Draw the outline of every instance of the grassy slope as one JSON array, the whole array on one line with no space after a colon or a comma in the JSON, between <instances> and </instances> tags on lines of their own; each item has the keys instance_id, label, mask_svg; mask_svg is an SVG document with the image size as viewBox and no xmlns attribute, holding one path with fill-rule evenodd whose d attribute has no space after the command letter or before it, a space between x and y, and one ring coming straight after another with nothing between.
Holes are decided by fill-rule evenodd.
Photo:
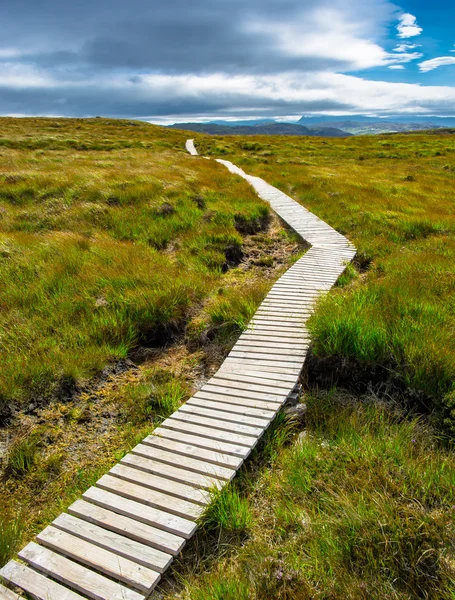
<instances>
[{"instance_id":1,"label":"grassy slope","mask_svg":"<svg viewBox=\"0 0 455 600\"><path fill-rule=\"evenodd\" d=\"M156 330L188 318L189 311L219 284L227 250L233 254L242 245L242 238L235 226L236 215L240 215L254 225L269 210L244 183L236 182L214 164L192 160L184 151L185 135L144 124L96 120L59 121L53 120L3 119L0 146L2 169L0 173L0 347L2 354L2 369L0 375L0 403L20 403L48 395L52 387L65 391L79 378L100 369L108 360L124 358L137 343L153 343Z\"/></svg>"},{"instance_id":2,"label":"grassy slope","mask_svg":"<svg viewBox=\"0 0 455 600\"><path fill-rule=\"evenodd\" d=\"M274 430L264 448L231 488L227 488L211 508L202 531L176 567L175 578L165 580L161 589L165 598L189 600L256 600L267 598L286 600L375 600L454 599L455 569L453 514L455 503L455 456L425 419L413 417L386 396L351 396L340 390L307 393L308 414L305 423ZM197 138L197 145L204 153L226 157L285 191L351 238L360 250L356 268L349 268L336 288L322 301L311 322L315 350L321 355L338 354L371 366L382 362L392 366L408 384L427 390L437 405L453 389L455 357L453 330L455 309L454 276L454 217L455 141L454 137L418 135L337 140L260 138L246 140Z\"/></svg>"},{"instance_id":3,"label":"grassy slope","mask_svg":"<svg viewBox=\"0 0 455 600\"><path fill-rule=\"evenodd\" d=\"M357 271L350 269L343 280L345 287L326 297L310 324L316 354L323 356L337 355L358 360L363 364L382 364L398 373L406 384L429 395L438 411L444 405L443 416L451 428L455 417L455 336L455 206L453 194L455 179L455 135L430 134L376 136L331 140L316 139L258 138L245 141L228 138L200 139L198 143L205 153L217 156L226 154L249 172L261 176L296 199L351 239L359 250ZM358 276L367 266L369 271Z\"/></svg>"},{"instance_id":4,"label":"grassy slope","mask_svg":"<svg viewBox=\"0 0 455 600\"><path fill-rule=\"evenodd\" d=\"M7 426L0 429L0 565L53 518L192 393L192 389L218 365L274 280L299 250L293 237L275 221L262 232L269 209L244 181L234 181L228 172L213 162L191 158L184 150L185 134L140 123L113 120L1 119L0 158L0 417L14 416ZM139 365L123 360L142 347ZM243 251L246 261L224 273L227 264L235 265ZM106 364L117 365L99 373Z\"/></svg>"},{"instance_id":5,"label":"grassy slope","mask_svg":"<svg viewBox=\"0 0 455 600\"><path fill-rule=\"evenodd\" d=\"M166 599L193 600L413 600L418 599L453 600L455 585L455 560L453 546L453 517L455 497L455 455L440 447L437 439L420 420L406 421L398 407L363 401L333 393L308 396L308 416L305 431L299 436L282 426L271 435L265 447L233 486L224 490L207 515L205 527L175 567L176 582L168 579L160 590ZM285 443L290 433L292 443Z\"/></svg>"}]
</instances>

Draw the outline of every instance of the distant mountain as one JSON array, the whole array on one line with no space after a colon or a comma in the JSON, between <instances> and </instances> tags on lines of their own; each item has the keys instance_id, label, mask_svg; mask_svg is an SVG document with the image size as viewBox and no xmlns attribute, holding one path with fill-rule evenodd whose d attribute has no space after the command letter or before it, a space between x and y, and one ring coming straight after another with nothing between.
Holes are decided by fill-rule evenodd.
<instances>
[{"instance_id":1,"label":"distant mountain","mask_svg":"<svg viewBox=\"0 0 455 600\"><path fill-rule=\"evenodd\" d=\"M174 129L186 130L213 135L277 135L300 136L342 137L349 137L351 134L336 128L323 126L310 128L295 124L281 123L272 122L272 123L259 124L247 126L243 125L232 126L231 124L227 125L222 125L206 123L177 123L168 127Z\"/></svg>"},{"instance_id":2,"label":"distant mountain","mask_svg":"<svg viewBox=\"0 0 455 600\"><path fill-rule=\"evenodd\" d=\"M338 128L356 135L387 133L388 132L401 132L455 127L455 117L427 117L405 116L396 116L386 119L382 119L375 117L367 117L362 115L336 116L320 116L302 117L297 123L304 126L326 126L329 124L333 127Z\"/></svg>"},{"instance_id":3,"label":"distant mountain","mask_svg":"<svg viewBox=\"0 0 455 600\"><path fill-rule=\"evenodd\" d=\"M215 125L220 125L232 127L239 126L251 126L267 124L273 123L277 122L273 119L256 119L254 120L242 120L234 121L216 120L210 121L206 124Z\"/></svg>"}]
</instances>

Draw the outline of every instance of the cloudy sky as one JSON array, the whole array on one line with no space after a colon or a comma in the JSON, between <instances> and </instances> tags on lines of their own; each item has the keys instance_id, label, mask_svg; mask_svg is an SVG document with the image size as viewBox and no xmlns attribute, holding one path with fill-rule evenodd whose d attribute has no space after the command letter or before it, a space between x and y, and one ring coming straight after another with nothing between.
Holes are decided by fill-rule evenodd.
<instances>
[{"instance_id":1,"label":"cloudy sky","mask_svg":"<svg viewBox=\"0 0 455 600\"><path fill-rule=\"evenodd\" d=\"M0 114L18 115L107 116L148 118L156 123L213 118L297 117L314 113L387 115L408 114L455 116L455 3L451 0L407 0L398 4L383 0L70 0L0 0Z\"/></svg>"}]
</instances>

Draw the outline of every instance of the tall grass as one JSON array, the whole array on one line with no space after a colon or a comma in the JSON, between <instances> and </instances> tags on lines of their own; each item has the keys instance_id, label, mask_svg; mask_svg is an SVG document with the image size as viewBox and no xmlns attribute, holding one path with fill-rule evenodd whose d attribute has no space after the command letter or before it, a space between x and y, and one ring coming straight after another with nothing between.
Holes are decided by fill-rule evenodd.
<instances>
[{"instance_id":1,"label":"tall grass","mask_svg":"<svg viewBox=\"0 0 455 600\"><path fill-rule=\"evenodd\" d=\"M455 317L455 222L453 207L453 188L455 181L455 136L444 133L405 134L353 137L342 139L263 137L252 138L247 144L235 138L211 138L200 136L196 141L202 152L213 155L226 154L250 173L261 176L293 197L352 240L359 251L353 267L341 278L339 288L322 299L315 314L309 322L315 353L320 357L349 358L362 366L381 365L394 370L407 386L427 395L432 409L450 430L455 431L455 415L452 398L455 388L455 346L453 332Z\"/></svg>"},{"instance_id":2,"label":"tall grass","mask_svg":"<svg viewBox=\"0 0 455 600\"><path fill-rule=\"evenodd\" d=\"M455 581L453 542L453 519L455 471L454 454L442 447L438 438L422 419L407 420L399 406L379 404L373 397L357 398L333 391L308 397L307 429L304 435L294 436L294 443L281 445L272 470L264 468L246 495L252 517L248 539L234 542L229 552L225 547L209 568L196 570L182 576L186 582L178 597L205 600L221 592L250 600L269 598L291 600L326 599L379 599L410 600L416 598L452 600ZM172 593L164 598L176 598Z\"/></svg>"},{"instance_id":3,"label":"tall grass","mask_svg":"<svg viewBox=\"0 0 455 600\"><path fill-rule=\"evenodd\" d=\"M215 164L191 159L184 151L184 134L140 123L104 120L2 119L0 194L0 351L2 359L0 378L0 401L3 407L23 405L33 397L43 405L51 398L70 394L80 380L100 370L109 361L125 358L136 345L166 345L171 330L184 327L196 305L212 294L243 241L241 230L259 228L269 209L244 182L235 181Z\"/></svg>"}]
</instances>

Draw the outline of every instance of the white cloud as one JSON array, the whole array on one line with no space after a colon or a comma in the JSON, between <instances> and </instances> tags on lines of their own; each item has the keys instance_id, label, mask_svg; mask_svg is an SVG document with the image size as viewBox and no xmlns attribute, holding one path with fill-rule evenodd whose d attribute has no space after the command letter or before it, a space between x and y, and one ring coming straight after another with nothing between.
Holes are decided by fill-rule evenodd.
<instances>
[{"instance_id":1,"label":"white cloud","mask_svg":"<svg viewBox=\"0 0 455 600\"><path fill-rule=\"evenodd\" d=\"M51 88L57 86L59 82L46 73L32 66L19 63L4 62L0 62L0 87L9 87L15 89L40 88Z\"/></svg>"},{"instance_id":2,"label":"white cloud","mask_svg":"<svg viewBox=\"0 0 455 600\"><path fill-rule=\"evenodd\" d=\"M387 68L391 69L396 70L403 70L406 68L402 65L391 65Z\"/></svg>"},{"instance_id":3,"label":"white cloud","mask_svg":"<svg viewBox=\"0 0 455 600\"><path fill-rule=\"evenodd\" d=\"M5 48L0 48L0 60L19 57L21 53L18 49L14 48L10 48L9 47Z\"/></svg>"},{"instance_id":4,"label":"white cloud","mask_svg":"<svg viewBox=\"0 0 455 600\"><path fill-rule=\"evenodd\" d=\"M260 76L243 75L231 76L222 73L204 76L200 75L144 75L142 84L129 84L120 78L115 82L116 93L128 93L128 86L134 94L142 99L153 98L163 100L167 98L176 98L188 101L201 98L216 105L220 98L238 114L243 107L253 114L260 114L263 107L279 106L282 114L291 114L289 107L296 108L300 113L304 111L306 105L313 103L339 103L344 106L344 112L370 112L386 114L407 113L431 113L441 108L455 115L455 87L445 86L425 86L414 84L375 81L347 75L324 72L303 74L298 72L284 74ZM111 85L110 81L103 84Z\"/></svg>"},{"instance_id":5,"label":"white cloud","mask_svg":"<svg viewBox=\"0 0 455 600\"><path fill-rule=\"evenodd\" d=\"M421 72L428 72L442 66L450 65L455 64L455 57L447 56L442 56L419 63L419 68Z\"/></svg>"},{"instance_id":6,"label":"white cloud","mask_svg":"<svg viewBox=\"0 0 455 600\"><path fill-rule=\"evenodd\" d=\"M400 53L407 52L421 46L420 44L410 44L400 43L402 44L397 44L395 48L394 47L393 52L398 52Z\"/></svg>"},{"instance_id":7,"label":"white cloud","mask_svg":"<svg viewBox=\"0 0 455 600\"><path fill-rule=\"evenodd\" d=\"M399 19L399 23L397 27L398 33L398 38L407 38L414 37L420 35L423 31L421 27L417 25L417 20L415 16L409 13L403 13Z\"/></svg>"},{"instance_id":8,"label":"white cloud","mask_svg":"<svg viewBox=\"0 0 455 600\"><path fill-rule=\"evenodd\" d=\"M291 57L319 61L339 63L340 71L353 71L394 64L406 63L422 57L422 53L409 51L417 48L417 44L398 44L392 53L387 52L380 44L375 41L375 37L379 37L379 31L374 32L370 17L334 7L326 7L317 7L311 13L307 12L293 22L250 21L246 26L248 32L268 36L279 52L283 52ZM378 23L377 30L381 29Z\"/></svg>"}]
</instances>

